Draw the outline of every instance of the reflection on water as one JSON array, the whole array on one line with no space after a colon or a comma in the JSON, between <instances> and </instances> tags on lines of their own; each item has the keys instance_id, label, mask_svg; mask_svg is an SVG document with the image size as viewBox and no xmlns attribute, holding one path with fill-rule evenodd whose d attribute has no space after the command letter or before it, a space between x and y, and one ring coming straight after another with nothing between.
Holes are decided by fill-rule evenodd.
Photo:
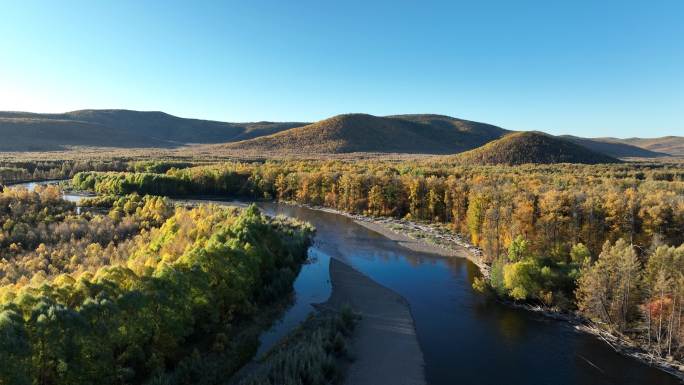
<instances>
[{"instance_id":1,"label":"reflection on water","mask_svg":"<svg viewBox=\"0 0 684 385\"><path fill-rule=\"evenodd\" d=\"M506 312L498 321L498 330L502 338L502 342L513 346L525 338L525 332L527 331L524 320L520 317L512 313Z\"/></svg>"},{"instance_id":2,"label":"reflection on water","mask_svg":"<svg viewBox=\"0 0 684 385\"><path fill-rule=\"evenodd\" d=\"M266 332L260 336L260 345L256 356L259 357L266 352L304 320L314 310L312 304L325 302L329 298L331 291L331 286L329 278L329 264L330 256L322 252L314 245L310 248L308 253L309 259L308 263L302 266L300 273L294 283L294 291L295 295L294 304L288 309L283 317Z\"/></svg>"},{"instance_id":3,"label":"reflection on water","mask_svg":"<svg viewBox=\"0 0 684 385\"><path fill-rule=\"evenodd\" d=\"M605 344L594 338L577 332L568 325L531 312L509 307L476 293L472 288L473 279L479 275L478 267L464 259L439 257L411 251L343 216L285 205L264 203L259 205L270 213L280 213L311 222L317 228L316 243L317 252L345 261L373 279L403 295L409 301L426 363L426 374L429 384L582 384L669 385L679 383L674 377L616 353Z\"/></svg>"}]
</instances>

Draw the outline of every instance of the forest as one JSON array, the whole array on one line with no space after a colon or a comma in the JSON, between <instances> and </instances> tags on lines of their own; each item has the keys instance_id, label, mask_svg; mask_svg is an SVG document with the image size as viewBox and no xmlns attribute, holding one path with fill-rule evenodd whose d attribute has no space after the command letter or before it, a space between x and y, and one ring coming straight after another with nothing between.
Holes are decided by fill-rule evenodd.
<instances>
[{"instance_id":1,"label":"forest","mask_svg":"<svg viewBox=\"0 0 684 385\"><path fill-rule=\"evenodd\" d=\"M77 214L73 203L62 200L59 188L52 186L31 191L5 188L0 195L0 360L0 384L134 384L151 383L180 384L199 375L209 383L218 383L218 378L227 378L254 355L258 342L257 319L267 317L287 296L306 254L314 230L309 225L281 217L272 218L262 215L255 206L244 209L202 205L195 208L176 207L165 198L133 194L108 200L93 198L84 214Z\"/></svg>"},{"instance_id":2,"label":"forest","mask_svg":"<svg viewBox=\"0 0 684 385\"><path fill-rule=\"evenodd\" d=\"M539 304L565 311L575 311L613 333L626 334L641 341L643 347L656 355L680 357L684 354L684 328L680 327L684 297L684 168L674 164L646 163L599 165L581 165L465 166L442 161L293 161L235 162L187 168L170 168L164 173L115 173L85 172L76 174L72 180L74 188L118 195L133 193L179 196L197 194L279 200L333 208L350 213L401 218L411 221L444 225L481 249L484 261L492 267L489 278L476 280L474 287L520 302Z\"/></svg>"},{"instance_id":3,"label":"forest","mask_svg":"<svg viewBox=\"0 0 684 385\"><path fill-rule=\"evenodd\" d=\"M95 160L89 159L67 160L0 160L0 185L34 181L67 179L82 171L128 171L162 173L172 168L181 168L193 166L192 162L181 161L135 160L122 156L111 160Z\"/></svg>"}]
</instances>

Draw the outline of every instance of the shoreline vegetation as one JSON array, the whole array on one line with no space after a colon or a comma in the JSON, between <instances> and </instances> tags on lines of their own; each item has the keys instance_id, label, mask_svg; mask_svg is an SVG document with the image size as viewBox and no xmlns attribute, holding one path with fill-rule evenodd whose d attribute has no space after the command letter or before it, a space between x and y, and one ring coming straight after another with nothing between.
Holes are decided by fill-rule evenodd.
<instances>
[{"instance_id":1,"label":"shoreline vegetation","mask_svg":"<svg viewBox=\"0 0 684 385\"><path fill-rule=\"evenodd\" d=\"M354 359L353 353L350 346L359 318L350 307L344 307L338 310L318 310L304 321L257 361L253 361L244 366L228 381L228 385L254 385L307 384L339 384L343 382L345 377L345 371Z\"/></svg>"}]
</instances>

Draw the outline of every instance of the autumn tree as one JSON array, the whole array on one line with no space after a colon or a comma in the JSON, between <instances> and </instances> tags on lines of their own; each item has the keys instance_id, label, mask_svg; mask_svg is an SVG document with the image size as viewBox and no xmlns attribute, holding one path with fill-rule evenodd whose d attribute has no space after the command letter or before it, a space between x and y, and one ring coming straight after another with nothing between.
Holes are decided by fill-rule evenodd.
<instances>
[{"instance_id":1,"label":"autumn tree","mask_svg":"<svg viewBox=\"0 0 684 385\"><path fill-rule=\"evenodd\" d=\"M577 293L578 306L581 312L589 318L599 321L620 332L624 331L637 313L637 306L639 299L639 288L642 276L640 263L632 245L622 238L612 245L608 241L604 245L603 250L595 263L584 270L579 281Z\"/></svg>"}]
</instances>

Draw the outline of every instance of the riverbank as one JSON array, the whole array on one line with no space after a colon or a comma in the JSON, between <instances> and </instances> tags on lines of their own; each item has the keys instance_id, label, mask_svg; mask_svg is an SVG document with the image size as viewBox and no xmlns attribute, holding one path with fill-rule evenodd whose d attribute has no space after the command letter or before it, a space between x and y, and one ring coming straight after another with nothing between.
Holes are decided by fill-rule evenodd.
<instances>
[{"instance_id":1,"label":"riverbank","mask_svg":"<svg viewBox=\"0 0 684 385\"><path fill-rule=\"evenodd\" d=\"M651 366L659 369L676 377L684 384L684 363L679 361L669 361L664 358L652 355L648 353L643 349L634 341L623 336L613 334L589 322L585 322L574 325L576 330L592 335L602 340L614 350L618 353L627 356Z\"/></svg>"},{"instance_id":2,"label":"riverbank","mask_svg":"<svg viewBox=\"0 0 684 385\"><path fill-rule=\"evenodd\" d=\"M616 352L624 356L631 358L667 373L677 378L684 384L684 363L675 360L669 361L664 358L648 354L645 350L641 348L637 342L624 336L611 333L599 327L598 325L575 313L563 312L558 309L540 306L534 306L526 304L521 304L508 300L501 300L502 303L541 315L545 317L570 324L578 332L590 335L602 341L609 346Z\"/></svg>"},{"instance_id":3,"label":"riverbank","mask_svg":"<svg viewBox=\"0 0 684 385\"><path fill-rule=\"evenodd\" d=\"M393 218L376 218L358 214L352 214L329 208L288 202L293 205L340 215L350 218L358 224L378 233L413 251L428 253L444 257L458 257L468 259L477 266L484 277L488 277L490 272L490 266L483 261L481 252L477 247L470 245L458 235L447 233L447 229L431 224L421 224L406 220ZM618 353L639 361L676 377L684 383L684 363L679 361L671 361L649 354L634 341L622 336L615 335L601 328L578 314L565 312L555 308L522 304L503 299L500 301L510 306L524 309L549 318L570 324L578 332L590 335L604 342Z\"/></svg>"},{"instance_id":4,"label":"riverbank","mask_svg":"<svg viewBox=\"0 0 684 385\"><path fill-rule=\"evenodd\" d=\"M251 362L239 370L228 383L233 385L277 384L295 382L304 379L318 379L312 383L324 383L352 385L372 385L384 383L402 385L426 385L423 356L416 334L414 322L407 301L397 293L379 284L338 259L330 258L329 265L332 293L326 302L313 305L317 309L304 322L259 359Z\"/></svg>"},{"instance_id":5,"label":"riverbank","mask_svg":"<svg viewBox=\"0 0 684 385\"><path fill-rule=\"evenodd\" d=\"M451 233L445 228L435 225L423 224L401 219L386 217L374 217L358 214L351 214L338 210L320 206L316 206L291 202L286 203L315 210L327 212L347 217L353 220L358 224L382 235L413 251L433 254L444 257L456 257L468 259L477 266L484 277L489 277L490 271L490 266L484 262L481 250L465 241L459 235Z\"/></svg>"},{"instance_id":6,"label":"riverbank","mask_svg":"<svg viewBox=\"0 0 684 385\"><path fill-rule=\"evenodd\" d=\"M345 377L344 384L355 385L393 384L398 385L426 385L423 354L417 338L414 322L409 305L403 297L391 290L381 285L339 260L330 258L330 277L333 289L330 299L317 307L326 310L338 310L348 305L361 317L357 324L351 345L354 361L350 366Z\"/></svg>"}]
</instances>

